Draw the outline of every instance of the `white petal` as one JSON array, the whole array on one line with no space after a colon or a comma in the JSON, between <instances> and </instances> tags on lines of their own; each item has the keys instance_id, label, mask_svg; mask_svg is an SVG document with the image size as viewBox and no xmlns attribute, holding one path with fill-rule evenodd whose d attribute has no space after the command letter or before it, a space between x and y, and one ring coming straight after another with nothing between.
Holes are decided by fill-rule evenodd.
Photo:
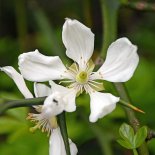
<instances>
[{"instance_id":1,"label":"white petal","mask_svg":"<svg viewBox=\"0 0 155 155\"><path fill-rule=\"evenodd\" d=\"M66 71L66 67L64 66L62 62L58 56L54 56L52 57L43 55L37 50L33 51L35 52L30 52L21 54L19 57L19 68L24 78L31 81L40 82L52 80L60 79L62 78L61 75Z\"/></svg>"},{"instance_id":2,"label":"white petal","mask_svg":"<svg viewBox=\"0 0 155 155\"><path fill-rule=\"evenodd\" d=\"M40 83L36 83L35 81L34 86L34 91L35 97L44 97L49 96L52 92L50 88L44 84ZM42 105L36 105L38 106L33 106L37 112L38 111L40 114L42 110Z\"/></svg>"},{"instance_id":3,"label":"white petal","mask_svg":"<svg viewBox=\"0 0 155 155\"><path fill-rule=\"evenodd\" d=\"M74 144L70 138L69 141L71 155L77 155L78 151L77 146L76 148L75 142Z\"/></svg>"},{"instance_id":4,"label":"white petal","mask_svg":"<svg viewBox=\"0 0 155 155\"><path fill-rule=\"evenodd\" d=\"M45 117L50 119L50 118L59 114L63 112L65 108L63 107L65 106L61 95L59 92L55 92L53 93L46 98L42 107L42 114L46 116Z\"/></svg>"},{"instance_id":5,"label":"white petal","mask_svg":"<svg viewBox=\"0 0 155 155\"><path fill-rule=\"evenodd\" d=\"M116 105L116 104L119 100L119 98L112 95L108 93L93 92L91 93L90 94L90 105L91 113L89 117L90 122L95 122L100 118L101 118L110 113L115 109Z\"/></svg>"},{"instance_id":6,"label":"white petal","mask_svg":"<svg viewBox=\"0 0 155 155\"><path fill-rule=\"evenodd\" d=\"M13 79L18 88L25 98L33 98L33 96L27 87L24 80L22 75L17 72L14 68L10 66L8 66L0 68L2 72L3 70L9 77Z\"/></svg>"},{"instance_id":7,"label":"white petal","mask_svg":"<svg viewBox=\"0 0 155 155\"><path fill-rule=\"evenodd\" d=\"M120 38L111 44L108 50L106 59L104 63L98 71L98 72L93 75L97 76L95 78L103 79L112 82L123 82L127 81L132 77L135 70L137 66L139 61L139 57L137 53L137 47L130 42L127 38Z\"/></svg>"},{"instance_id":8,"label":"white petal","mask_svg":"<svg viewBox=\"0 0 155 155\"><path fill-rule=\"evenodd\" d=\"M49 143L50 145L49 154L52 155L66 155L66 152L64 143L60 130L60 128L57 128L52 130L52 134L51 134ZM78 151L76 146L69 138L69 142L71 155L77 155L77 153Z\"/></svg>"},{"instance_id":9,"label":"white petal","mask_svg":"<svg viewBox=\"0 0 155 155\"><path fill-rule=\"evenodd\" d=\"M66 155L66 153L64 143L61 135L60 130L61 129L57 128L52 130L52 134L51 134L49 142L50 146L49 151L49 155Z\"/></svg>"},{"instance_id":10,"label":"white petal","mask_svg":"<svg viewBox=\"0 0 155 155\"><path fill-rule=\"evenodd\" d=\"M34 85L34 89L35 97L42 97L49 96L51 93L51 89L47 86L45 84L37 83L35 81Z\"/></svg>"},{"instance_id":11,"label":"white petal","mask_svg":"<svg viewBox=\"0 0 155 155\"><path fill-rule=\"evenodd\" d=\"M65 111L70 112L72 112L76 110L76 105L75 101L76 95L76 91L74 89L70 89L69 91L68 89L68 93L67 91L64 95L63 93L63 98L65 105Z\"/></svg>"},{"instance_id":12,"label":"white petal","mask_svg":"<svg viewBox=\"0 0 155 155\"><path fill-rule=\"evenodd\" d=\"M94 48L94 35L89 28L84 25L78 21L76 20L72 20L67 18L63 26L62 36L63 42L67 50L66 53L66 55L74 61L77 62L82 69L86 67L86 64L92 55Z\"/></svg>"},{"instance_id":13,"label":"white petal","mask_svg":"<svg viewBox=\"0 0 155 155\"><path fill-rule=\"evenodd\" d=\"M68 112L72 112L76 110L76 105L75 100L77 92L76 93L75 89L71 89L57 84L52 81L50 81L50 85L51 85L52 92L57 92L61 93L61 95L63 100L64 106L65 104L65 108L64 110Z\"/></svg>"},{"instance_id":14,"label":"white petal","mask_svg":"<svg viewBox=\"0 0 155 155\"><path fill-rule=\"evenodd\" d=\"M55 116L63 112L63 111L72 112L76 110L75 99L76 93L74 91L70 91L66 90L69 91L64 93L60 91L51 92L53 93L46 98L42 107L42 111L43 115L47 118L52 118L50 117Z\"/></svg>"},{"instance_id":15,"label":"white petal","mask_svg":"<svg viewBox=\"0 0 155 155\"><path fill-rule=\"evenodd\" d=\"M57 91L63 93L64 93L69 90L69 89L61 85L57 84L53 81L50 80L49 83L51 87L52 92L56 92Z\"/></svg>"}]
</instances>

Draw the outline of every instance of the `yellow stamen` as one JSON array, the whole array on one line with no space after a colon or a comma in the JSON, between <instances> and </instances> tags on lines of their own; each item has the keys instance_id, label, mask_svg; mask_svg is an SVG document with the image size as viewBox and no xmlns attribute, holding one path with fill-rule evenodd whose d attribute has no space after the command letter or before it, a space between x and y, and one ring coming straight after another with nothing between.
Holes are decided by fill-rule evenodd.
<instances>
[{"instance_id":1,"label":"yellow stamen","mask_svg":"<svg viewBox=\"0 0 155 155\"><path fill-rule=\"evenodd\" d=\"M29 131L33 133L38 129L38 124L33 127L29 128Z\"/></svg>"}]
</instances>

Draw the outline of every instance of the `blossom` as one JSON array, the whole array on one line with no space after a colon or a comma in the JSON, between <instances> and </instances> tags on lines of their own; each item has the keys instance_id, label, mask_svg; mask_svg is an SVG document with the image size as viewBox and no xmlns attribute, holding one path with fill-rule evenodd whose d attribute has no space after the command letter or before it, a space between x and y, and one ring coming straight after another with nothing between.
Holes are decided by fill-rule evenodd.
<instances>
[{"instance_id":1,"label":"blossom","mask_svg":"<svg viewBox=\"0 0 155 155\"><path fill-rule=\"evenodd\" d=\"M49 136L50 134L49 143L50 147L49 148L49 154L52 155L66 155L65 147L64 144L60 130L59 125L58 127L57 121L55 116L61 113L65 108L64 101L63 103L61 94L57 91L53 92L51 88L50 88L44 84L38 83L34 83L34 91L35 97L40 97L49 96L45 101L43 105L35 106L34 105L35 110L39 113L35 114L33 113L29 113L29 115L30 116L26 117L37 124L29 130L33 131L38 128L42 130L42 132L47 132ZM33 98L33 96L27 87L22 75L17 72L13 67L9 66L4 66L6 67L1 67L0 70L5 72L9 77L13 79L19 89L25 98ZM69 138L69 140L71 155L76 155L78 151L76 145ZM48 101L50 98L50 102Z\"/></svg>"},{"instance_id":2,"label":"blossom","mask_svg":"<svg viewBox=\"0 0 155 155\"><path fill-rule=\"evenodd\" d=\"M90 108L91 112L89 118L90 122L96 122L100 118L101 118L114 110L118 101L119 101L119 97L116 97L109 93L105 93L101 92L104 88L102 83L97 80L105 80L111 82L126 82L132 77L135 70L138 64L139 60L137 53L137 47L130 42L127 38L122 38L118 39L110 45L108 49L107 54L105 61L101 67L95 72L93 71L95 66L91 58L94 48L94 35L89 28L84 25L76 20L66 19L66 20L63 26L62 35L62 39L64 44L66 48L66 54L69 58L73 60L74 62L70 67L66 67L58 56L46 56L42 54L37 50L30 52L21 54L19 57L19 68L24 78L31 81L40 82L56 80L60 80L62 84L64 81L70 89L69 93L66 95L72 100L68 106L70 107L72 103L74 107L76 94L80 94L84 91L90 95ZM75 110L75 108L70 108L70 112Z\"/></svg>"}]
</instances>

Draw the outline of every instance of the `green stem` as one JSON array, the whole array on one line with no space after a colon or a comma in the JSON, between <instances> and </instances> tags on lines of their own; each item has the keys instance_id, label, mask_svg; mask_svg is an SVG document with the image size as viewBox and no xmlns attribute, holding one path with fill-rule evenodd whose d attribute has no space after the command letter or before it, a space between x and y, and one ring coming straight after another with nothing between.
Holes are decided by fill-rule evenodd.
<instances>
[{"instance_id":1,"label":"green stem","mask_svg":"<svg viewBox=\"0 0 155 155\"><path fill-rule=\"evenodd\" d=\"M103 23L103 30L104 28L103 37L102 51L101 55L104 59L105 56L110 43L115 40L116 37L115 37L117 33L117 28L116 30L117 24L116 26L117 16L119 4L118 0L100 0L101 2L102 11Z\"/></svg>"},{"instance_id":2,"label":"green stem","mask_svg":"<svg viewBox=\"0 0 155 155\"><path fill-rule=\"evenodd\" d=\"M13 108L22 107L26 107L30 106L30 107L34 105L42 105L45 99L45 97L40 97L38 98L24 99L11 101L6 103L0 104L0 116L2 114L7 110Z\"/></svg>"},{"instance_id":3,"label":"green stem","mask_svg":"<svg viewBox=\"0 0 155 155\"><path fill-rule=\"evenodd\" d=\"M117 16L120 4L119 2L121 2L118 0L101 0L101 3L103 12L104 30L104 34L103 32L104 38L104 46L105 46L102 50L103 54L104 53L108 50L107 49L111 42L112 42L116 39L117 25ZM138 119L136 117L133 111L134 110L132 110L128 108L124 108L130 123L135 130L136 131L140 128L140 124ZM121 98L127 102L131 103L128 95L127 91L122 83L114 83L115 86L118 93ZM149 154L146 143L144 142L139 148L139 154L142 155L149 155ZM103 56L106 54L102 55Z\"/></svg>"},{"instance_id":4,"label":"green stem","mask_svg":"<svg viewBox=\"0 0 155 155\"><path fill-rule=\"evenodd\" d=\"M70 150L70 148L68 138L67 128L66 123L65 112L62 113L57 116L59 126L60 126L61 133L64 141L66 152L67 155L71 155Z\"/></svg>"},{"instance_id":5,"label":"green stem","mask_svg":"<svg viewBox=\"0 0 155 155\"><path fill-rule=\"evenodd\" d=\"M127 116L131 125L134 129L136 131L140 128L140 124L138 119L136 117L134 112L132 112L134 111L130 109L125 107L125 109L124 107ZM127 90L125 87L125 85L121 83L114 83L116 89L120 97L127 102L131 103Z\"/></svg>"},{"instance_id":6,"label":"green stem","mask_svg":"<svg viewBox=\"0 0 155 155\"><path fill-rule=\"evenodd\" d=\"M133 153L134 155L138 155L138 153L136 149L133 149Z\"/></svg>"}]
</instances>

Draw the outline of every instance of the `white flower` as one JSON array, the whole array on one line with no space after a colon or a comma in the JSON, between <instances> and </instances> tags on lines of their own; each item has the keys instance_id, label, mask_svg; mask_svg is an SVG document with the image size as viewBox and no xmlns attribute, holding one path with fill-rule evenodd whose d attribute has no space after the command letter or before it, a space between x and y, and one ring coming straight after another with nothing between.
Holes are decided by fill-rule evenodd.
<instances>
[{"instance_id":1,"label":"white flower","mask_svg":"<svg viewBox=\"0 0 155 155\"><path fill-rule=\"evenodd\" d=\"M107 53L106 59L104 63L97 72L93 72L94 67L95 67L91 59L90 59L93 53L94 47L94 35L91 30L77 20L66 19L66 20L63 26L62 37L63 42L66 48L66 55L75 62L68 68L65 67L62 62L58 56L45 56L40 53L36 50L32 52L24 53L19 56L19 68L22 74L27 80L41 82L55 80L60 80L65 79L60 82L67 82L70 89L75 93L69 93L67 97L74 101L76 100L72 98L77 94L84 92L89 93L91 99L90 104L91 113L89 118L91 122L96 122L100 118L111 112L115 109L116 104L119 100L119 98L107 93L97 92L103 90L103 83L96 81L99 80L106 80L112 82L125 82L131 78L138 64L139 60L137 53L137 47L130 42L127 38L121 38L112 43L109 47ZM75 111L71 108L70 108L70 111ZM72 102L71 101L69 105L70 107Z\"/></svg>"},{"instance_id":2,"label":"white flower","mask_svg":"<svg viewBox=\"0 0 155 155\"><path fill-rule=\"evenodd\" d=\"M62 94L57 91L55 90L57 89L52 89L56 92L53 92L51 88L50 88L44 84L38 83L34 83L34 91L35 97L41 97L48 96L45 101L43 105L35 106L34 107L38 113L39 114L29 113L28 119L32 120L31 121L36 123L36 125L30 129L32 132L38 128L42 130L42 132L47 132L49 136L50 134L49 145L50 145L49 152L50 155L66 155L65 147L64 144L60 130L55 116L59 114L63 111L69 107L65 106L62 96ZM7 67L1 67L0 70L5 72L8 76L12 78L21 92L25 98L33 98L33 96L27 87L24 80L22 75L17 72L14 68L10 66L5 66ZM76 146L69 138L69 140L71 155L76 155L78 151Z\"/></svg>"}]
</instances>

